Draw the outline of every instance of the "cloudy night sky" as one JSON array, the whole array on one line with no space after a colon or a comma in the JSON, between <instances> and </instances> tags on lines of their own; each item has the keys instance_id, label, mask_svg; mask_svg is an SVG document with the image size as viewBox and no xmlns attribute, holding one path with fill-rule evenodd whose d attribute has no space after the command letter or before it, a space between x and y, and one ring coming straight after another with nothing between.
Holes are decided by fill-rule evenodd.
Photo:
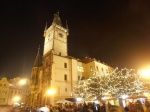
<instances>
[{"instance_id":1,"label":"cloudy night sky","mask_svg":"<svg viewBox=\"0 0 150 112\"><path fill-rule=\"evenodd\" d=\"M41 47L41 55L42 57L44 39L43 34L46 22L47 22L49 27L52 22L55 13L59 12L62 22L65 27L66 19L69 27L68 46L68 54L73 57L81 59L85 57L95 58L113 67L125 68L134 69L139 69L150 65L150 0L99 0L99 3L92 0L37 0L1 0L0 4L0 57L0 78L5 77L9 78L13 78L19 76L25 77L30 76L32 68L38 49L38 45L42 46Z\"/></svg>"}]
</instances>

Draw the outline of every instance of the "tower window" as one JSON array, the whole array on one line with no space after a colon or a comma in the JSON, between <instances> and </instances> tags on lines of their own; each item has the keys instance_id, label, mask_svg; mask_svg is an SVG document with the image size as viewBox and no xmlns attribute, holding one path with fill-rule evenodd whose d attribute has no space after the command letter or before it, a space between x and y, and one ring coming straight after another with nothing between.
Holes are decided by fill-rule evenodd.
<instances>
[{"instance_id":1,"label":"tower window","mask_svg":"<svg viewBox=\"0 0 150 112\"><path fill-rule=\"evenodd\" d=\"M61 37L62 39L63 35L62 33L61 33L59 33L59 37Z\"/></svg>"},{"instance_id":2,"label":"tower window","mask_svg":"<svg viewBox=\"0 0 150 112\"><path fill-rule=\"evenodd\" d=\"M61 52L59 52L59 56L61 56Z\"/></svg>"},{"instance_id":3,"label":"tower window","mask_svg":"<svg viewBox=\"0 0 150 112\"><path fill-rule=\"evenodd\" d=\"M67 92L67 88L65 88L65 92Z\"/></svg>"},{"instance_id":4,"label":"tower window","mask_svg":"<svg viewBox=\"0 0 150 112\"><path fill-rule=\"evenodd\" d=\"M64 78L64 80L67 81L67 75L65 73Z\"/></svg>"},{"instance_id":5,"label":"tower window","mask_svg":"<svg viewBox=\"0 0 150 112\"><path fill-rule=\"evenodd\" d=\"M67 63L64 63L64 68L67 68Z\"/></svg>"}]
</instances>

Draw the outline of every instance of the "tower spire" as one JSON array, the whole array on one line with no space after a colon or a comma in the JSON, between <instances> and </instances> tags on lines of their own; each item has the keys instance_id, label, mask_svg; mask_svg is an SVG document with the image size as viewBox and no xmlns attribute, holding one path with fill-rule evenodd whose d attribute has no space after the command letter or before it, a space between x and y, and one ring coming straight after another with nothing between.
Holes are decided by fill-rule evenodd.
<instances>
[{"instance_id":1,"label":"tower spire","mask_svg":"<svg viewBox=\"0 0 150 112\"><path fill-rule=\"evenodd\" d=\"M69 30L67 20L66 21L66 29Z\"/></svg>"},{"instance_id":2,"label":"tower spire","mask_svg":"<svg viewBox=\"0 0 150 112\"><path fill-rule=\"evenodd\" d=\"M45 38L46 34L47 26L47 21L46 23L44 33L43 37L44 36Z\"/></svg>"},{"instance_id":3,"label":"tower spire","mask_svg":"<svg viewBox=\"0 0 150 112\"><path fill-rule=\"evenodd\" d=\"M62 24L59 14L59 10L56 15L55 13L54 16L53 23L57 24L58 25L62 26Z\"/></svg>"},{"instance_id":4,"label":"tower spire","mask_svg":"<svg viewBox=\"0 0 150 112\"><path fill-rule=\"evenodd\" d=\"M45 31L47 30L47 21L46 23L44 32Z\"/></svg>"},{"instance_id":5,"label":"tower spire","mask_svg":"<svg viewBox=\"0 0 150 112\"><path fill-rule=\"evenodd\" d=\"M37 55L35 59L34 66L32 67L40 67L41 66L40 57L40 44L39 46Z\"/></svg>"}]
</instances>

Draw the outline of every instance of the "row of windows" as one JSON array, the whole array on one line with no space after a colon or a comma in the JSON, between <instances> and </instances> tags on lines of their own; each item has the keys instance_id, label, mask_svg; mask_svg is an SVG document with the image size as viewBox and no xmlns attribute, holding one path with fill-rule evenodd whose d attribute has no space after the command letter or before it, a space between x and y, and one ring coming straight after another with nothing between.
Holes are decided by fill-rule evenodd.
<instances>
[{"instance_id":1,"label":"row of windows","mask_svg":"<svg viewBox=\"0 0 150 112\"><path fill-rule=\"evenodd\" d=\"M110 71L106 69L106 70L105 72L103 68L101 68L101 71L104 72L108 73ZM90 67L90 71L93 71L93 69L91 65ZM96 71L99 71L99 69L97 65L96 67Z\"/></svg>"},{"instance_id":2,"label":"row of windows","mask_svg":"<svg viewBox=\"0 0 150 112\"><path fill-rule=\"evenodd\" d=\"M11 90L11 94L17 94L28 93L28 90L20 91L15 90Z\"/></svg>"},{"instance_id":3,"label":"row of windows","mask_svg":"<svg viewBox=\"0 0 150 112\"><path fill-rule=\"evenodd\" d=\"M22 91L11 90L11 94L16 94L27 93L29 91L24 91L20 92ZM7 94L7 91L0 91L0 94L5 95Z\"/></svg>"},{"instance_id":4,"label":"row of windows","mask_svg":"<svg viewBox=\"0 0 150 112\"><path fill-rule=\"evenodd\" d=\"M84 68L82 66L78 66L77 69L79 72L84 72ZM67 63L64 63L64 68L67 68ZM93 71L93 67L91 65L90 67L90 71ZM99 71L98 65L97 67L96 65L96 70ZM104 69L102 68L101 67L101 71L104 72ZM106 68L106 73L108 73L109 72ZM48 66L48 62L46 62L46 66Z\"/></svg>"},{"instance_id":5,"label":"row of windows","mask_svg":"<svg viewBox=\"0 0 150 112\"><path fill-rule=\"evenodd\" d=\"M64 63L64 68L67 68L67 63ZM46 63L46 66L49 66L48 60Z\"/></svg>"},{"instance_id":6,"label":"row of windows","mask_svg":"<svg viewBox=\"0 0 150 112\"><path fill-rule=\"evenodd\" d=\"M84 72L84 68L80 66L77 67L78 72ZM91 65L90 67L90 71L93 71L93 67ZM99 71L99 69L97 65L96 67L96 71ZM104 72L104 69L102 68L101 67L101 71ZM109 72L106 68L106 73L108 73Z\"/></svg>"},{"instance_id":7,"label":"row of windows","mask_svg":"<svg viewBox=\"0 0 150 112\"><path fill-rule=\"evenodd\" d=\"M0 86L6 86L6 84L0 84Z\"/></svg>"},{"instance_id":8,"label":"row of windows","mask_svg":"<svg viewBox=\"0 0 150 112\"><path fill-rule=\"evenodd\" d=\"M7 95L8 92L3 90L4 91L0 91L0 94L3 95Z\"/></svg>"},{"instance_id":9,"label":"row of windows","mask_svg":"<svg viewBox=\"0 0 150 112\"><path fill-rule=\"evenodd\" d=\"M67 74L64 75L64 80L67 81L68 79L67 78ZM82 79L84 78L82 76L78 76L78 81Z\"/></svg>"},{"instance_id":10,"label":"row of windows","mask_svg":"<svg viewBox=\"0 0 150 112\"><path fill-rule=\"evenodd\" d=\"M60 88L58 88L57 94L60 94ZM66 88L63 90L66 92L69 90Z\"/></svg>"}]
</instances>

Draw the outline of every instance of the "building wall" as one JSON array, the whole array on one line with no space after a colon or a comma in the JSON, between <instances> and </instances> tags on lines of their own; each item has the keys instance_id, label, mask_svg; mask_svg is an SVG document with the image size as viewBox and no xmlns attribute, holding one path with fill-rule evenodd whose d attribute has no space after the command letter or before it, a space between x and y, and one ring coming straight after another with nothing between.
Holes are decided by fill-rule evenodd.
<instances>
[{"instance_id":1,"label":"building wall","mask_svg":"<svg viewBox=\"0 0 150 112\"><path fill-rule=\"evenodd\" d=\"M72 66L71 64L72 60L70 59L55 55L54 56L54 62L53 67L52 80L51 87L56 89L56 91L57 95L62 97L63 98L68 97L72 94L70 94L72 89L72 85L71 87L73 78L72 75Z\"/></svg>"},{"instance_id":2,"label":"building wall","mask_svg":"<svg viewBox=\"0 0 150 112\"><path fill-rule=\"evenodd\" d=\"M15 106L21 106L19 105L23 106L24 106L24 105L26 101L27 96L30 94L29 86L30 82L30 80L26 78L23 78L17 77L15 78L7 80L9 81L9 89L10 89L8 98L8 102L10 102L7 104ZM24 84L19 82L21 81L25 81ZM15 98L17 97L20 99L18 100L13 99Z\"/></svg>"},{"instance_id":3,"label":"building wall","mask_svg":"<svg viewBox=\"0 0 150 112\"><path fill-rule=\"evenodd\" d=\"M54 33L54 52L56 53L53 53L59 55L63 56L67 56L68 55L67 42L67 30L64 28L57 25L56 25Z\"/></svg>"},{"instance_id":4,"label":"building wall","mask_svg":"<svg viewBox=\"0 0 150 112\"><path fill-rule=\"evenodd\" d=\"M7 79L7 77L6 79L5 77L1 79L0 82L0 105L8 105L8 98L10 89L9 88L9 83Z\"/></svg>"}]
</instances>

